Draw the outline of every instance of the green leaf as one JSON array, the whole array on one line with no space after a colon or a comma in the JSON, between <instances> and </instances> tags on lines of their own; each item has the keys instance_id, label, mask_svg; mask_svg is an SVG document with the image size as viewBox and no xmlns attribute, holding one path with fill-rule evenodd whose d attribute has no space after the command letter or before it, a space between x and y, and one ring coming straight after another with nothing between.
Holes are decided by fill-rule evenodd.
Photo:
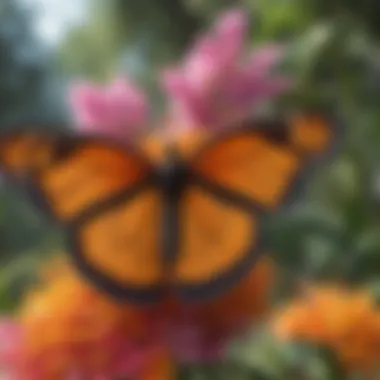
<instances>
[{"instance_id":1,"label":"green leaf","mask_svg":"<svg viewBox=\"0 0 380 380\"><path fill-rule=\"evenodd\" d=\"M316 354L323 363L326 368L326 380L347 380L348 375L345 371L342 366L339 362L335 354L330 350L323 347L318 347Z\"/></svg>"}]
</instances>

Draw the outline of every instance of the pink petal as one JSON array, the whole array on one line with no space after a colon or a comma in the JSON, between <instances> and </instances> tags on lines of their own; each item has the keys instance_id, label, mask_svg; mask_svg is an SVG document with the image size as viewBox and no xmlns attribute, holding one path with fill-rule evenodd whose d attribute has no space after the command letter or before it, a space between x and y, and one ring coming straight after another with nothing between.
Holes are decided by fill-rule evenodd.
<instances>
[{"instance_id":1,"label":"pink petal","mask_svg":"<svg viewBox=\"0 0 380 380\"><path fill-rule=\"evenodd\" d=\"M11 321L5 320L1 320L0 323L0 367L8 366L15 362L20 354L20 351L22 346L23 336L22 331L19 325Z\"/></svg>"},{"instance_id":2,"label":"pink petal","mask_svg":"<svg viewBox=\"0 0 380 380\"><path fill-rule=\"evenodd\" d=\"M167 119L172 121L177 119L180 126L186 125L190 128L205 128L213 130L223 128L227 125L232 125L234 120L246 118L251 110L261 102L289 90L291 83L288 79L273 76L272 70L279 62L284 54L284 49L277 45L267 45L254 52L246 63L241 61L248 20L243 10L235 9L223 14L216 23L212 31L198 39L183 61L182 66L165 72L162 80L164 88L170 98L170 115Z\"/></svg>"},{"instance_id":3,"label":"pink petal","mask_svg":"<svg viewBox=\"0 0 380 380\"><path fill-rule=\"evenodd\" d=\"M99 124L100 124L106 120L108 112L108 106L104 95L99 88L85 84L80 84L73 87L69 97L70 106L72 106L78 127L88 130L96 130Z\"/></svg>"},{"instance_id":4,"label":"pink petal","mask_svg":"<svg viewBox=\"0 0 380 380\"><path fill-rule=\"evenodd\" d=\"M183 76L175 70L169 70L164 73L163 80L163 84L172 99L172 105L178 118L178 122L185 124L203 124L207 123L209 119L207 103L207 99L204 101L205 94L194 91Z\"/></svg>"},{"instance_id":5,"label":"pink petal","mask_svg":"<svg viewBox=\"0 0 380 380\"><path fill-rule=\"evenodd\" d=\"M185 59L183 70L189 84L195 91L201 92L206 91L223 80L224 74L235 65L241 54L246 33L247 19L243 11L237 10L233 10L223 15L217 22L213 30L208 34L199 38L194 45Z\"/></svg>"},{"instance_id":6,"label":"pink petal","mask_svg":"<svg viewBox=\"0 0 380 380\"><path fill-rule=\"evenodd\" d=\"M154 347L139 350L135 348L135 349L124 350L122 355L119 357L115 357L112 367L112 371L115 376L137 376L150 360L150 359L155 352L157 352L158 348Z\"/></svg>"},{"instance_id":7,"label":"pink petal","mask_svg":"<svg viewBox=\"0 0 380 380\"><path fill-rule=\"evenodd\" d=\"M215 28L219 34L225 36L229 34L233 34L243 40L246 36L247 29L248 25L248 19L245 11L239 8L231 9L221 15L217 21Z\"/></svg>"},{"instance_id":8,"label":"pink petal","mask_svg":"<svg viewBox=\"0 0 380 380\"><path fill-rule=\"evenodd\" d=\"M228 66L218 51L206 51L200 52L188 61L185 67L186 78L187 82L194 92L203 93L208 92L213 89L214 86L219 83L222 77L221 73L225 71L225 67Z\"/></svg>"},{"instance_id":9,"label":"pink petal","mask_svg":"<svg viewBox=\"0 0 380 380\"><path fill-rule=\"evenodd\" d=\"M220 40L224 45L224 49L229 52L229 60L236 62L241 55L244 44L246 38L248 26L248 18L246 14L243 10L239 9L234 9L227 12L220 17L215 28Z\"/></svg>"},{"instance_id":10,"label":"pink petal","mask_svg":"<svg viewBox=\"0 0 380 380\"><path fill-rule=\"evenodd\" d=\"M107 88L101 88L87 84L80 84L73 87L69 99L73 108L77 128L86 131L106 134L118 137L127 137L133 135L147 125L149 112L148 108L148 104L144 95L141 91L126 78L122 78L117 80Z\"/></svg>"},{"instance_id":11,"label":"pink petal","mask_svg":"<svg viewBox=\"0 0 380 380\"><path fill-rule=\"evenodd\" d=\"M173 353L179 361L186 363L201 363L214 362L221 359L225 351L225 348L229 340L227 339L206 337L207 331L203 331L200 327L193 323L183 321L176 325L171 325L168 332L169 344L172 348Z\"/></svg>"},{"instance_id":12,"label":"pink petal","mask_svg":"<svg viewBox=\"0 0 380 380\"><path fill-rule=\"evenodd\" d=\"M108 100L110 111L112 115L115 127L123 127L126 123L136 127L140 126L146 122L148 111L146 102L143 93L141 92L126 79L122 79L115 82L109 90L108 95Z\"/></svg>"},{"instance_id":13,"label":"pink petal","mask_svg":"<svg viewBox=\"0 0 380 380\"><path fill-rule=\"evenodd\" d=\"M267 45L253 52L250 56L249 62L247 64L246 69L258 75L260 75L264 73L268 74L268 72L278 65L284 56L285 50L283 46L279 45Z\"/></svg>"}]
</instances>

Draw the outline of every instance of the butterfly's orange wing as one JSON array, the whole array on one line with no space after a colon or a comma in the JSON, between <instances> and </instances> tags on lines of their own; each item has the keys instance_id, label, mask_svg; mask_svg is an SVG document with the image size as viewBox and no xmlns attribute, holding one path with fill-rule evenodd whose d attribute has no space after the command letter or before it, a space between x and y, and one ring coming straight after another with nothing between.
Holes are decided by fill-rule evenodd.
<instances>
[{"instance_id":1,"label":"butterfly's orange wing","mask_svg":"<svg viewBox=\"0 0 380 380\"><path fill-rule=\"evenodd\" d=\"M266 248L262 233L263 217L278 210L297 197L310 173L311 168L335 148L339 133L336 124L320 116L305 116L295 118L287 123L259 123L245 127L222 136L208 143L196 154L189 164L192 172L192 183L186 189L180 206L181 234L181 242L175 272L175 280L186 298L196 299L209 297L227 289L243 277Z\"/></svg>"},{"instance_id":2,"label":"butterfly's orange wing","mask_svg":"<svg viewBox=\"0 0 380 380\"><path fill-rule=\"evenodd\" d=\"M51 136L35 132L21 132L12 134L0 139L0 166L14 179L22 181L31 190L34 200L68 230L72 253L79 268L90 280L110 293L128 300L144 301L155 298L160 291L162 276L160 242L161 197L154 180L154 171L149 162L133 150L104 139L83 137Z\"/></svg>"}]
</instances>

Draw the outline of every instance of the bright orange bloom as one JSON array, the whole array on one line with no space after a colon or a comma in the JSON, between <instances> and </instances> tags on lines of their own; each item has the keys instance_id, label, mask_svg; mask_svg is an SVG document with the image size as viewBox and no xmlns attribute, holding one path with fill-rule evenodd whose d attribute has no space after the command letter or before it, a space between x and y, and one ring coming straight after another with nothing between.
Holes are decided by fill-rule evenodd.
<instances>
[{"instance_id":1,"label":"bright orange bloom","mask_svg":"<svg viewBox=\"0 0 380 380\"><path fill-rule=\"evenodd\" d=\"M140 374L147 369L152 361L162 357L163 346L148 312L140 310L124 304L119 304L95 290L82 280L81 276L68 266L60 266L46 277L46 283L28 294L18 314L18 320L22 335L18 357L15 357L14 367L17 367L17 380L43 379L48 380L65 380L72 377L91 379L101 375L105 379L111 379L123 376L132 376L139 379Z\"/></svg>"},{"instance_id":2,"label":"bright orange bloom","mask_svg":"<svg viewBox=\"0 0 380 380\"><path fill-rule=\"evenodd\" d=\"M362 290L352 291L339 286L312 287L306 291L306 296L301 297L277 313L274 321L273 330L279 338L292 341L305 341L326 346L334 351L346 370L355 371L360 371L368 373L375 370L380 362L380 309L376 307L374 299L368 291Z\"/></svg>"},{"instance_id":3,"label":"bright orange bloom","mask_svg":"<svg viewBox=\"0 0 380 380\"><path fill-rule=\"evenodd\" d=\"M196 362L222 359L230 340L262 318L269 306L269 292L274 279L274 267L269 259L263 258L256 266L233 290L214 301L191 307L172 301L150 308L135 308L124 303L120 304L93 288L70 266L62 261L48 267L44 272L44 281L37 287L29 292L17 314L15 322L0 322L0 368L18 380L80 380L84 378L90 380L112 380L121 376L142 380L169 380L175 377L174 361Z\"/></svg>"}]
</instances>

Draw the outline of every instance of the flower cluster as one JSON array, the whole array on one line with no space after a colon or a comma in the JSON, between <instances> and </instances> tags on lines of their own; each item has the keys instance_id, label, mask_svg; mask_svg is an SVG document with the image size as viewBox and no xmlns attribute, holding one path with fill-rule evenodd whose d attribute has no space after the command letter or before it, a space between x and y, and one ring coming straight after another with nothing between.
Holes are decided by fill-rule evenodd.
<instances>
[{"instance_id":1,"label":"flower cluster","mask_svg":"<svg viewBox=\"0 0 380 380\"><path fill-rule=\"evenodd\" d=\"M163 346L158 341L157 333L147 314L129 306L116 304L107 297L93 289L68 265L63 264L58 266L56 271L42 282L41 286L29 292L17 314L17 323L2 323L0 332L3 349L7 355L1 355L1 368L6 367L13 378L20 380L61 379L111 379L126 376L136 376L141 374L148 363L162 355Z\"/></svg>"},{"instance_id":2,"label":"flower cluster","mask_svg":"<svg viewBox=\"0 0 380 380\"><path fill-rule=\"evenodd\" d=\"M149 107L146 99L143 93L127 78L121 78L105 89L86 83L77 84L73 89L70 95L70 102L75 112L75 121L76 125L86 132L93 133L101 133L120 138L136 136L148 123Z\"/></svg>"},{"instance_id":3,"label":"flower cluster","mask_svg":"<svg viewBox=\"0 0 380 380\"><path fill-rule=\"evenodd\" d=\"M268 296L273 280L273 265L265 258L240 285L222 298L204 306L186 308L170 301L156 307L147 309L135 308L129 305L119 304L90 286L74 269L65 264L58 266L56 271L42 282L40 286L29 293L17 314L17 322L3 321L0 327L0 369L5 370L10 378L19 380L60 379L112 380L116 378L129 376L138 379L150 379L147 373L155 373L156 378L171 379L174 372L174 362L200 362L220 359L225 355L228 341L243 329L261 318L267 309Z\"/></svg>"},{"instance_id":4,"label":"flower cluster","mask_svg":"<svg viewBox=\"0 0 380 380\"><path fill-rule=\"evenodd\" d=\"M288 341L303 341L325 346L333 351L344 367L349 371L359 371L367 373L376 369L380 362L380 309L376 306L375 301L369 292L360 290L351 291L343 287L327 286L314 287L307 290L305 295L296 300L279 312L274 321L273 330L279 338Z\"/></svg>"},{"instance_id":5,"label":"flower cluster","mask_svg":"<svg viewBox=\"0 0 380 380\"><path fill-rule=\"evenodd\" d=\"M200 129L212 131L228 127L236 121L246 117L263 101L277 96L289 90L291 83L290 79L279 75L274 75L274 70L284 56L284 48L276 45L265 46L252 52L248 57L243 56L247 31L247 19L243 10L232 10L222 15L210 33L200 37L179 66L165 70L162 77L162 84L169 101L166 127L171 131ZM149 120L149 108L146 96L128 79L123 77L107 88L103 89L87 84L82 84L73 89L71 101L76 117L76 125L83 130L103 133L125 137L133 137L147 125Z\"/></svg>"},{"instance_id":6,"label":"flower cluster","mask_svg":"<svg viewBox=\"0 0 380 380\"><path fill-rule=\"evenodd\" d=\"M252 111L252 107L269 98L275 97L289 89L290 81L285 77L273 75L273 70L283 56L283 49L279 46L266 46L255 51L244 60L243 56L247 25L244 13L239 10L234 10L221 17L211 34L201 37L187 55L181 66L167 70L164 74L163 81L164 87L171 101L172 120L180 120L183 128L198 128L215 130L228 127L236 121L246 117Z\"/></svg>"}]
</instances>

